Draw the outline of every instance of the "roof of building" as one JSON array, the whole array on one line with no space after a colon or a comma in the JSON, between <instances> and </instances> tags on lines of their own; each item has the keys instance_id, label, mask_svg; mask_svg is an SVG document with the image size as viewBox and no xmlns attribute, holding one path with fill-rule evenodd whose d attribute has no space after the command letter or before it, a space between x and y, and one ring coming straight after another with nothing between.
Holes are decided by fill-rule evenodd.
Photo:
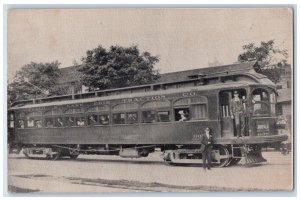
<instances>
[{"instance_id":1,"label":"roof of building","mask_svg":"<svg viewBox=\"0 0 300 201\"><path fill-rule=\"evenodd\" d=\"M247 62L243 63L239 63L227 65L217 66L215 67L197 68L191 70L187 70L174 72L160 74L160 78L154 82L156 83L160 83L173 82L176 80L185 80L191 78L191 76L202 75L222 74L223 72L223 74L229 71L234 72L249 70L253 69L253 66L255 62ZM79 82L82 74L77 69L81 66L79 65L75 65L77 66L72 66L59 69L61 70L61 79L59 79L59 84L63 84L73 82Z\"/></svg>"},{"instance_id":2,"label":"roof of building","mask_svg":"<svg viewBox=\"0 0 300 201\"><path fill-rule=\"evenodd\" d=\"M62 68L60 68L61 76L59 80L58 81L59 84L63 84L72 82L76 82L80 81L82 73L78 71L78 67L79 69L80 65L75 65L77 66L73 66Z\"/></svg>"}]
</instances>

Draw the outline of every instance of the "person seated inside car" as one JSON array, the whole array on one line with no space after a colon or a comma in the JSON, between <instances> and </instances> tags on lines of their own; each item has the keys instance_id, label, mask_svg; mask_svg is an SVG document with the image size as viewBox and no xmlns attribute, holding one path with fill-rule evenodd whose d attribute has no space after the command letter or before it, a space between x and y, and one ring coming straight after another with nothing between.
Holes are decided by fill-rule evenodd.
<instances>
[{"instance_id":1,"label":"person seated inside car","mask_svg":"<svg viewBox=\"0 0 300 201\"><path fill-rule=\"evenodd\" d=\"M180 115L180 119L177 121L184 122L182 121L187 121L188 119L188 114L185 114L187 113L182 110L181 110L177 113Z\"/></svg>"},{"instance_id":2,"label":"person seated inside car","mask_svg":"<svg viewBox=\"0 0 300 201\"><path fill-rule=\"evenodd\" d=\"M57 118L57 127L63 127L64 125L64 121L63 123L62 118L58 117L60 118Z\"/></svg>"},{"instance_id":3,"label":"person seated inside car","mask_svg":"<svg viewBox=\"0 0 300 201\"><path fill-rule=\"evenodd\" d=\"M46 127L49 127L47 128L52 127L53 127L53 122L51 120L47 120L49 121L46 121Z\"/></svg>"},{"instance_id":4,"label":"person seated inside car","mask_svg":"<svg viewBox=\"0 0 300 201\"><path fill-rule=\"evenodd\" d=\"M109 123L109 119L107 115L100 115L100 124L104 125L108 125Z\"/></svg>"},{"instance_id":5,"label":"person seated inside car","mask_svg":"<svg viewBox=\"0 0 300 201\"><path fill-rule=\"evenodd\" d=\"M78 126L84 126L85 124L85 122L83 118L78 118L77 123L76 121L77 125Z\"/></svg>"},{"instance_id":6,"label":"person seated inside car","mask_svg":"<svg viewBox=\"0 0 300 201\"><path fill-rule=\"evenodd\" d=\"M90 116L89 117L89 125L92 125L97 124L97 118L96 120L97 116L93 115L92 115Z\"/></svg>"}]
</instances>

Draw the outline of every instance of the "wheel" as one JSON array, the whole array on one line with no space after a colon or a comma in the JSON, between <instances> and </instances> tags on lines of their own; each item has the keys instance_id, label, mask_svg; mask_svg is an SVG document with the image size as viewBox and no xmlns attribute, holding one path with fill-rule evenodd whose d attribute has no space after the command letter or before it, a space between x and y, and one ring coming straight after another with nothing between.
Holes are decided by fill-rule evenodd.
<instances>
[{"instance_id":1,"label":"wheel","mask_svg":"<svg viewBox=\"0 0 300 201\"><path fill-rule=\"evenodd\" d=\"M228 166L231 158L231 154L229 152L228 148L227 148L224 146L220 146L218 149L219 154L218 158L219 156L219 162L217 159L217 163L214 164L218 167L224 167Z\"/></svg>"},{"instance_id":2,"label":"wheel","mask_svg":"<svg viewBox=\"0 0 300 201\"><path fill-rule=\"evenodd\" d=\"M69 149L69 156L71 159L75 159L80 155L78 150L74 149Z\"/></svg>"},{"instance_id":3,"label":"wheel","mask_svg":"<svg viewBox=\"0 0 300 201\"><path fill-rule=\"evenodd\" d=\"M80 154L76 155L69 155L71 159L77 159L79 155Z\"/></svg>"},{"instance_id":4,"label":"wheel","mask_svg":"<svg viewBox=\"0 0 300 201\"><path fill-rule=\"evenodd\" d=\"M53 149L52 147L51 152L51 153L46 156L46 159L51 160L56 160L60 158L62 151L61 149Z\"/></svg>"}]
</instances>

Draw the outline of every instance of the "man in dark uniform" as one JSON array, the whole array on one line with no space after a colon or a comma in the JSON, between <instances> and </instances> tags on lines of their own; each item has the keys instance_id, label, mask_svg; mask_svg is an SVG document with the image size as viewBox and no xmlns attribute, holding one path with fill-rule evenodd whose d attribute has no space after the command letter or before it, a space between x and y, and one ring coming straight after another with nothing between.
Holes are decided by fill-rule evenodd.
<instances>
[{"instance_id":1,"label":"man in dark uniform","mask_svg":"<svg viewBox=\"0 0 300 201\"><path fill-rule=\"evenodd\" d=\"M211 159L212 151L212 136L210 130L211 129L207 127L204 134L202 134L200 140L201 146L205 146L204 147L202 154L203 164L204 171L207 168L209 171L211 168L211 163L212 157Z\"/></svg>"},{"instance_id":2,"label":"man in dark uniform","mask_svg":"<svg viewBox=\"0 0 300 201\"><path fill-rule=\"evenodd\" d=\"M234 91L234 96L231 101L230 106L231 118L234 119L234 123L236 132L238 139L240 136L244 136L245 122L245 109L243 104L243 100L240 99L237 91Z\"/></svg>"}]
</instances>

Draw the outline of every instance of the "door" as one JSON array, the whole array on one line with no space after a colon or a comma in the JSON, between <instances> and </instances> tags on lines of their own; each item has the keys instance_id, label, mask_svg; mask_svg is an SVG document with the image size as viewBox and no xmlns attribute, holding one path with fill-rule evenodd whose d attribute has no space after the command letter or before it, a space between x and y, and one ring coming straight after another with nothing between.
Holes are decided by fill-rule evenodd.
<instances>
[{"instance_id":1,"label":"door","mask_svg":"<svg viewBox=\"0 0 300 201\"><path fill-rule=\"evenodd\" d=\"M230 109L230 101L232 96L232 92L228 92L220 92L219 97L220 109L221 133L222 137L233 137L234 135L234 130L233 119L231 118Z\"/></svg>"}]
</instances>

